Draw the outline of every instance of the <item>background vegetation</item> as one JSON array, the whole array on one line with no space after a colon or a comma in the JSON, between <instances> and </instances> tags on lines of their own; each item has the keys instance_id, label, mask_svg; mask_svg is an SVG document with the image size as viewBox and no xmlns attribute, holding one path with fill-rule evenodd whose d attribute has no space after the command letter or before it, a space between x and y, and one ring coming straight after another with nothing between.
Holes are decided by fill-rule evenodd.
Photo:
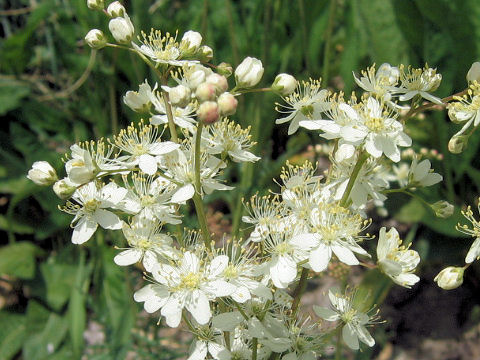
<instances>
[{"instance_id":1,"label":"background vegetation","mask_svg":"<svg viewBox=\"0 0 480 360\"><path fill-rule=\"evenodd\" d=\"M0 359L56 359L79 358L83 353L89 359L123 359L130 353L141 359L177 359L175 347L163 347L169 334L154 332L156 319L139 317L140 306L132 301L133 288L141 281L141 271L128 271L113 264L112 243L121 245L121 239L113 239L99 231L95 239L82 247L70 243L69 217L56 209L60 202L50 190L35 186L24 177L34 161L47 160L60 171L62 156L74 142L109 136L138 117L123 104L122 96L150 76L148 68L131 54L112 49L101 50L94 57L82 39L91 28L108 29L108 18L87 9L85 1L63 0L0 0L0 229L2 233L0 252ZM261 59L266 69L263 82L267 87L278 73L288 72L300 79L323 77L323 85L348 93L355 88L352 76L373 63L410 64L421 68L426 61L443 75L443 82L436 94L446 96L466 88L465 75L472 62L480 59L480 3L475 0L456 1L440 0L241 0L133 0L124 2L137 30L154 28L181 33L190 29L202 32L205 42L215 50L214 62L227 61L235 66L247 55ZM480 310L478 263L467 271L464 288L447 294L443 291L424 293L442 264L461 264L469 243L454 229L462 204L473 204L480 191L479 135L472 138L467 151L460 155L449 155L446 146L455 129L443 112L432 112L415 120L410 132L416 143L444 154L444 161L434 161L434 168L444 176L445 182L423 193L428 200L448 199L458 208L452 219L438 220L418 202L400 196L387 203L392 219L403 224L404 236L415 241L424 262L421 275L425 280L410 291L391 294L387 301L396 306L398 298L423 299L421 306L427 306L432 296L451 296L453 303L439 312L457 311L444 326L462 331L477 322ZM287 139L285 126L275 126L274 95L246 95L234 119L244 126L251 125L258 145L255 150L263 159L258 163L244 165L225 174L237 185L235 191L209 197L212 224L241 234L241 199L258 192L265 193L287 159L295 162L311 156L308 146L322 142L318 136L301 132ZM360 291L370 294L369 303L383 303L391 284L377 273L366 279ZM398 326L386 325L377 328L378 347L358 354L358 358L370 359L389 343L401 342ZM441 330L432 336L449 337L460 334ZM426 326L416 330L419 336L431 336ZM393 310L391 324L398 324ZM193 218L186 223L195 226Z\"/></svg>"}]
</instances>

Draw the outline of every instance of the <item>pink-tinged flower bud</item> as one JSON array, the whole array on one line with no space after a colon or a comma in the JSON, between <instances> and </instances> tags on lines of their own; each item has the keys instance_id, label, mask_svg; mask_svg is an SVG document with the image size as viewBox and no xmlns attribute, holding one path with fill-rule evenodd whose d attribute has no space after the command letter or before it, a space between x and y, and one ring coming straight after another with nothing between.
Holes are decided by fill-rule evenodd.
<instances>
[{"instance_id":1,"label":"pink-tinged flower bud","mask_svg":"<svg viewBox=\"0 0 480 360\"><path fill-rule=\"evenodd\" d=\"M92 10L103 10L104 8L104 0L87 0L87 7Z\"/></svg>"},{"instance_id":2,"label":"pink-tinged flower bud","mask_svg":"<svg viewBox=\"0 0 480 360\"><path fill-rule=\"evenodd\" d=\"M193 31L187 31L183 36L181 42L182 43L186 45L188 45L188 50L195 52L200 46L202 41L202 37L200 33Z\"/></svg>"},{"instance_id":3,"label":"pink-tinged flower bud","mask_svg":"<svg viewBox=\"0 0 480 360\"><path fill-rule=\"evenodd\" d=\"M255 58L247 57L242 62L235 70L235 76L238 87L243 88L247 88L252 87L258 84L263 76L264 70L263 66L261 61Z\"/></svg>"},{"instance_id":4,"label":"pink-tinged flower bud","mask_svg":"<svg viewBox=\"0 0 480 360\"><path fill-rule=\"evenodd\" d=\"M233 69L231 65L225 62L221 62L217 67L217 69L216 69L219 74L224 76L227 78L231 76L233 72Z\"/></svg>"},{"instance_id":5,"label":"pink-tinged flower bud","mask_svg":"<svg viewBox=\"0 0 480 360\"><path fill-rule=\"evenodd\" d=\"M202 45L198 50L199 61L208 62L213 58L213 51L209 46L205 45Z\"/></svg>"},{"instance_id":6,"label":"pink-tinged flower bud","mask_svg":"<svg viewBox=\"0 0 480 360\"><path fill-rule=\"evenodd\" d=\"M181 85L177 86L169 89L169 98L172 105L177 106L182 108L186 106L190 103L191 99L191 91L188 87Z\"/></svg>"},{"instance_id":7,"label":"pink-tinged flower bud","mask_svg":"<svg viewBox=\"0 0 480 360\"><path fill-rule=\"evenodd\" d=\"M476 81L480 83L480 62L474 62L467 73L466 78L468 82L471 82Z\"/></svg>"},{"instance_id":8,"label":"pink-tinged flower bud","mask_svg":"<svg viewBox=\"0 0 480 360\"><path fill-rule=\"evenodd\" d=\"M219 94L220 94L228 90L228 83L227 79L224 76L214 73L206 77L206 82L215 86L218 95Z\"/></svg>"},{"instance_id":9,"label":"pink-tinged flower bud","mask_svg":"<svg viewBox=\"0 0 480 360\"><path fill-rule=\"evenodd\" d=\"M227 116L232 115L236 112L237 104L238 106L238 101L232 94L225 92L219 96L217 101L221 116Z\"/></svg>"},{"instance_id":10,"label":"pink-tinged flower bud","mask_svg":"<svg viewBox=\"0 0 480 360\"><path fill-rule=\"evenodd\" d=\"M295 78L291 75L284 73L277 75L271 87L272 89L273 90L279 93L283 96L285 96L289 95L295 91L297 84L297 82Z\"/></svg>"},{"instance_id":11,"label":"pink-tinged flower bud","mask_svg":"<svg viewBox=\"0 0 480 360\"><path fill-rule=\"evenodd\" d=\"M46 161L38 161L33 163L32 167L29 171L27 177L36 184L42 186L49 186L55 183L58 179L55 169Z\"/></svg>"},{"instance_id":12,"label":"pink-tinged flower bud","mask_svg":"<svg viewBox=\"0 0 480 360\"><path fill-rule=\"evenodd\" d=\"M107 12L109 16L113 18L120 17L124 17L124 16L126 13L125 7L118 1L113 1L107 8Z\"/></svg>"},{"instance_id":13,"label":"pink-tinged flower bud","mask_svg":"<svg viewBox=\"0 0 480 360\"><path fill-rule=\"evenodd\" d=\"M209 83L204 82L199 85L198 86L195 93L196 98L201 102L215 100L216 96L216 87L213 85Z\"/></svg>"},{"instance_id":14,"label":"pink-tinged flower bud","mask_svg":"<svg viewBox=\"0 0 480 360\"><path fill-rule=\"evenodd\" d=\"M96 29L92 29L86 34L85 39L86 43L92 48L95 49L99 49L103 48L107 44L107 40L104 34L101 30Z\"/></svg>"},{"instance_id":15,"label":"pink-tinged flower bud","mask_svg":"<svg viewBox=\"0 0 480 360\"><path fill-rule=\"evenodd\" d=\"M197 111L197 115L199 120L206 124L211 124L217 121L218 120L220 116L219 112L219 108L216 102L211 101L207 101L202 103L199 107Z\"/></svg>"},{"instance_id":16,"label":"pink-tinged flower bud","mask_svg":"<svg viewBox=\"0 0 480 360\"><path fill-rule=\"evenodd\" d=\"M109 28L112 35L118 43L126 44L130 43L133 37L134 33L134 27L127 14L123 17L118 17L110 20L109 24Z\"/></svg>"},{"instance_id":17,"label":"pink-tinged flower bud","mask_svg":"<svg viewBox=\"0 0 480 360\"><path fill-rule=\"evenodd\" d=\"M58 181L53 185L53 189L56 195L61 199L65 200L71 197L78 187L72 183L68 178L64 178L64 179Z\"/></svg>"},{"instance_id":18,"label":"pink-tinged flower bud","mask_svg":"<svg viewBox=\"0 0 480 360\"><path fill-rule=\"evenodd\" d=\"M447 290L451 290L457 288L462 285L463 282L464 268L460 267L455 267L451 266L442 270L434 279L434 280L440 288Z\"/></svg>"}]
</instances>

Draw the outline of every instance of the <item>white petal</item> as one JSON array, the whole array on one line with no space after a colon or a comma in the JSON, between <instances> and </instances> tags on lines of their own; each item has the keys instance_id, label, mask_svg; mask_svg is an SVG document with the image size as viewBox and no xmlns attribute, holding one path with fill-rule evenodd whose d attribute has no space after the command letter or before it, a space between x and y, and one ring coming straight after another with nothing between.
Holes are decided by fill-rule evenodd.
<instances>
[{"instance_id":1,"label":"white petal","mask_svg":"<svg viewBox=\"0 0 480 360\"><path fill-rule=\"evenodd\" d=\"M210 319L212 315L211 313L209 301L207 297L203 291L197 290L193 290L187 299L185 304L186 308L192 315L195 320L201 325L207 324Z\"/></svg>"},{"instance_id":2,"label":"white petal","mask_svg":"<svg viewBox=\"0 0 480 360\"><path fill-rule=\"evenodd\" d=\"M173 195L171 199L172 204L173 203L183 203L192 198L195 192L194 186L192 184L188 184L184 186L179 188Z\"/></svg>"},{"instance_id":3,"label":"white petal","mask_svg":"<svg viewBox=\"0 0 480 360\"><path fill-rule=\"evenodd\" d=\"M114 257L114 261L117 265L122 266L126 266L134 264L140 260L143 254L143 251L139 249L129 249L124 251L123 251L118 254Z\"/></svg>"},{"instance_id":4,"label":"white petal","mask_svg":"<svg viewBox=\"0 0 480 360\"><path fill-rule=\"evenodd\" d=\"M230 295L232 298L234 300L239 303L244 303L249 300L251 299L251 295L249 289L243 286L239 286L241 287L237 287L235 291Z\"/></svg>"},{"instance_id":5,"label":"white petal","mask_svg":"<svg viewBox=\"0 0 480 360\"><path fill-rule=\"evenodd\" d=\"M203 360L206 358L207 354L207 343L204 341L197 340L193 351L191 355L189 356L187 360Z\"/></svg>"},{"instance_id":6,"label":"white petal","mask_svg":"<svg viewBox=\"0 0 480 360\"><path fill-rule=\"evenodd\" d=\"M358 265L359 263L358 259L355 256L351 250L343 246L335 245L333 245L332 248L333 251L340 261L348 265Z\"/></svg>"},{"instance_id":7,"label":"white petal","mask_svg":"<svg viewBox=\"0 0 480 360\"><path fill-rule=\"evenodd\" d=\"M320 272L326 269L331 258L331 249L324 244L320 244L317 248L310 253L309 262L312 269L316 272Z\"/></svg>"},{"instance_id":8,"label":"white petal","mask_svg":"<svg viewBox=\"0 0 480 360\"><path fill-rule=\"evenodd\" d=\"M244 319L239 311L234 311L232 312L222 313L212 318L212 323L213 327L217 328L223 331L233 331L237 325L239 325Z\"/></svg>"},{"instance_id":9,"label":"white petal","mask_svg":"<svg viewBox=\"0 0 480 360\"><path fill-rule=\"evenodd\" d=\"M359 340L371 347L375 344L375 341L368 331L367 331L365 327L361 325L356 326L358 338L361 339Z\"/></svg>"},{"instance_id":10,"label":"white petal","mask_svg":"<svg viewBox=\"0 0 480 360\"><path fill-rule=\"evenodd\" d=\"M171 152L179 148L180 144L175 143L171 141L164 141L166 142L156 143L151 146L149 150L149 153L155 155L163 155Z\"/></svg>"},{"instance_id":11,"label":"white petal","mask_svg":"<svg viewBox=\"0 0 480 360\"><path fill-rule=\"evenodd\" d=\"M315 234L309 233L305 233L307 234L302 234L294 236L289 242L291 244L298 248L306 250L309 250L314 247L318 245L319 239L317 235Z\"/></svg>"},{"instance_id":12,"label":"white petal","mask_svg":"<svg viewBox=\"0 0 480 360\"><path fill-rule=\"evenodd\" d=\"M182 314L183 306L179 300L179 299L171 295L166 304L162 308L161 315L165 316L167 325L174 328L178 327L180 323Z\"/></svg>"},{"instance_id":13,"label":"white petal","mask_svg":"<svg viewBox=\"0 0 480 360\"><path fill-rule=\"evenodd\" d=\"M96 230L98 226L98 224L88 216L83 216L78 222L75 226L74 230L72 234L72 243L77 244L82 244L89 240Z\"/></svg>"},{"instance_id":14,"label":"white petal","mask_svg":"<svg viewBox=\"0 0 480 360\"><path fill-rule=\"evenodd\" d=\"M231 355L229 351L223 346L219 344L212 342L208 342L208 351L212 356L215 360L227 360L231 359Z\"/></svg>"},{"instance_id":15,"label":"white petal","mask_svg":"<svg viewBox=\"0 0 480 360\"><path fill-rule=\"evenodd\" d=\"M466 256L465 261L467 263L472 263L476 258L480 256L480 237L478 237L473 243L470 248Z\"/></svg>"},{"instance_id":16,"label":"white petal","mask_svg":"<svg viewBox=\"0 0 480 360\"><path fill-rule=\"evenodd\" d=\"M153 175L156 173L157 169L157 162L156 158L151 155L147 154L144 154L139 157L139 162L138 164L140 169L145 173L149 175Z\"/></svg>"},{"instance_id":17,"label":"white petal","mask_svg":"<svg viewBox=\"0 0 480 360\"><path fill-rule=\"evenodd\" d=\"M214 295L216 297L221 297L228 296L232 295L235 291L237 287L223 280L213 280L215 281L211 281L206 285L201 288L203 289L209 293Z\"/></svg>"},{"instance_id":18,"label":"white petal","mask_svg":"<svg viewBox=\"0 0 480 360\"><path fill-rule=\"evenodd\" d=\"M115 230L121 229L122 227L122 222L118 216L110 211L102 209L97 209L93 215L95 220L97 221L99 225L106 229Z\"/></svg>"},{"instance_id":19,"label":"white petal","mask_svg":"<svg viewBox=\"0 0 480 360\"><path fill-rule=\"evenodd\" d=\"M212 260L209 267L208 268L208 275L207 277L211 279L212 278L216 277L222 273L228 265L229 260L228 256L224 255L219 255Z\"/></svg>"},{"instance_id":20,"label":"white petal","mask_svg":"<svg viewBox=\"0 0 480 360\"><path fill-rule=\"evenodd\" d=\"M358 338L356 334L351 328L352 327L348 324L347 324L343 327L342 331L342 335L343 339L347 345L348 346L353 350L357 350L359 349L359 345Z\"/></svg>"},{"instance_id":21,"label":"white petal","mask_svg":"<svg viewBox=\"0 0 480 360\"><path fill-rule=\"evenodd\" d=\"M279 257L275 260L270 268L270 275L275 286L279 288L286 288L295 278L297 274L297 266L295 262L291 258L284 256L277 256Z\"/></svg>"},{"instance_id":22,"label":"white petal","mask_svg":"<svg viewBox=\"0 0 480 360\"><path fill-rule=\"evenodd\" d=\"M327 308L314 305L313 308L314 311L317 315L325 320L330 321L335 321L339 319L340 317L334 310Z\"/></svg>"}]
</instances>

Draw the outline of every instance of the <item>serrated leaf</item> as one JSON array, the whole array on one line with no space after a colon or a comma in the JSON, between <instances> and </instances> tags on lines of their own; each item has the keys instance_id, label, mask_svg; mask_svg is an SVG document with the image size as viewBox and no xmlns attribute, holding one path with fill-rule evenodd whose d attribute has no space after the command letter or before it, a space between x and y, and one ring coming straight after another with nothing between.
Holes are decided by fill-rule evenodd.
<instances>
[{"instance_id":1,"label":"serrated leaf","mask_svg":"<svg viewBox=\"0 0 480 360\"><path fill-rule=\"evenodd\" d=\"M12 359L15 354L21 349L22 345L26 338L26 320L24 315L1 311L0 314L0 324L3 324L0 328L0 359L5 360Z\"/></svg>"},{"instance_id":2,"label":"serrated leaf","mask_svg":"<svg viewBox=\"0 0 480 360\"><path fill-rule=\"evenodd\" d=\"M35 256L43 251L30 242L19 242L0 248L0 274L5 274L24 279L30 279L34 277L35 273Z\"/></svg>"}]
</instances>

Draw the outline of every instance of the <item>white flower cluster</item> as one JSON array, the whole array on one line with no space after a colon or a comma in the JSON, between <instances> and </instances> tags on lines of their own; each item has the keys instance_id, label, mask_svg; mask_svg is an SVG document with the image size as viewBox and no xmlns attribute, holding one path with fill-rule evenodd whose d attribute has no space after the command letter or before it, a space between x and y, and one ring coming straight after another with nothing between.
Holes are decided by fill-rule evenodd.
<instances>
[{"instance_id":1,"label":"white flower cluster","mask_svg":"<svg viewBox=\"0 0 480 360\"><path fill-rule=\"evenodd\" d=\"M254 89L261 81L264 69L260 60L247 56L235 70L226 63L208 66L214 51L202 43L202 35L188 30L179 42L175 36L155 30L141 35L140 44L132 43L134 28L124 7L115 1L105 11L111 17L109 28L116 42L130 49L154 69L160 83L143 82L136 91L128 91L122 100L134 111L144 114L147 120L129 126L110 139L72 145L65 166L66 177L58 181L55 170L46 162L35 162L27 177L39 185L51 185L58 196L68 201L62 210L74 216L72 242L79 245L88 241L99 227L122 231L127 244L113 259L120 267L141 263L150 283L135 292L134 297L150 313L158 312L169 327L178 327L183 320L195 337L189 359L268 359L275 352L283 360L312 360L321 355L323 347L322 332L312 318L301 320L297 313L299 301L308 278L326 270L332 262L378 268L400 286L411 287L420 280L413 273L420 260L419 253L404 246L396 229L380 228L376 250L377 262L373 263L363 241L376 238L366 232L372 221L367 216L367 204L384 202L390 192L403 192L410 195L419 188L434 185L442 180L441 175L434 173L429 160L414 156L411 165L401 163L400 147L410 147L412 143L399 112L406 109L397 102L412 100L410 112L420 105L422 98L436 104L443 102L431 94L439 85L442 76L427 66L421 70L382 64L377 72L373 66L354 79L366 92L359 100L354 94L347 102L342 93L334 94L322 88L320 79L298 82L289 74L279 74L270 88ZM294 134L300 127L320 131L320 137L331 141L330 167L322 177L309 161L301 166L286 164L280 176L280 192L267 196L253 196L245 205L248 214L241 218L251 232L245 240L231 238L226 234L223 248L216 248L209 232L202 200L205 194L233 189L221 175L230 162L255 162L261 159L252 152L250 128L244 129L227 117L235 114L240 94L257 91L275 91L286 101L275 108L285 116L276 120L278 124L289 122L288 134ZM341 322L343 339L354 351L360 347L359 341L371 347L376 343L365 327L376 322L376 318L355 308L352 295L329 291L332 308L314 307L315 313L324 320ZM188 200L193 200L200 229L169 234L163 228L183 223L182 210ZM474 230L461 225L460 230L477 237L467 257L467 264L480 254L479 226L468 209L465 215L474 225ZM121 45L109 44L101 31L93 29L85 39L92 48ZM430 205L437 215L445 216L453 210L446 201ZM455 118L476 124L475 113L455 109ZM88 0L88 7L103 11L103 1ZM234 73L235 85L230 89L228 77ZM286 292L293 289L293 298Z\"/></svg>"}]
</instances>

